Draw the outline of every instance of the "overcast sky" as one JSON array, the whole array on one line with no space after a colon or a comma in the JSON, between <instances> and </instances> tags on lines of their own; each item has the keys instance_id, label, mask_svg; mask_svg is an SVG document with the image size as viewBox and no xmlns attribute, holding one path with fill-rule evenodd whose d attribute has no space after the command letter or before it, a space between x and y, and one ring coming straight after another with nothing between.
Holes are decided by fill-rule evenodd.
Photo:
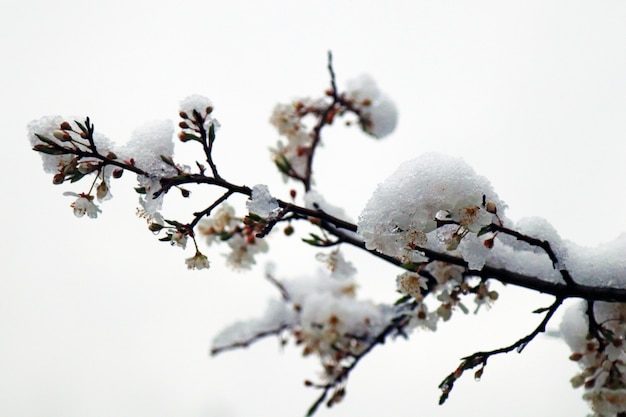
<instances>
[{"instance_id":1,"label":"overcast sky","mask_svg":"<svg viewBox=\"0 0 626 417\"><path fill-rule=\"evenodd\" d=\"M435 150L462 157L490 181L508 206L508 217L540 216L549 220L565 238L590 247L613 239L626 229L624 208L626 90L626 3L615 1L315 1L59 1L27 0L5 4L0 19L3 159L0 170L4 235L0 247L0 415L84 417L125 416L301 416L318 393L301 385L304 378L316 378L317 362L301 359L297 348L280 349L275 339L213 359L207 355L211 339L225 324L255 315L275 293L262 278L262 263L275 260L279 277L306 276L315 266L314 251L284 254L296 241L275 243L279 250L262 259L258 269L248 274L235 273L222 266L220 248L207 253L213 262L210 271L186 271L183 259L191 255L158 241L135 216L136 197L129 191L134 182L129 174L115 189L99 220L75 219L63 191L82 189L54 186L25 139L28 121L49 114L90 116L101 133L118 142L126 141L135 127L154 119L176 119L178 102L191 93L211 97L221 124L215 156L223 176L241 184L265 183L280 198L286 191L267 154L278 138L267 121L275 103L322 92L327 87L326 52L333 50L339 86L366 71L398 105L400 117L396 133L379 142L338 126L330 133L316 162L317 188L329 201L345 207L355 220L374 187L405 159ZM584 416L588 409L568 382L576 371L564 342L546 337L538 339L521 354L491 360L480 384L468 378L456 386L447 405L439 408L437 384L468 354L509 344L533 329L538 319L529 312L550 303L550 299L507 288L491 311L454 320L434 334L417 333L409 340L386 345L364 360L349 382L347 399L334 410L321 409L319 416L419 415L438 416ZM361 272L361 293L380 301L392 301L396 271L347 250ZM192 150L178 147L176 155L194 162ZM165 209L183 213L175 203Z\"/></svg>"}]
</instances>

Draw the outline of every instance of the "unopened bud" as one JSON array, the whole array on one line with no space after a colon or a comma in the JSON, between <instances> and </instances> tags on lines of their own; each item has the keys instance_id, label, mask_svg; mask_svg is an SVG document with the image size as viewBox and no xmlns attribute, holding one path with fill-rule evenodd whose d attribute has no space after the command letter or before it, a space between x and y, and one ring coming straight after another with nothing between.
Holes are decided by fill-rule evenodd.
<instances>
[{"instance_id":1,"label":"unopened bud","mask_svg":"<svg viewBox=\"0 0 626 417\"><path fill-rule=\"evenodd\" d=\"M488 238L490 239L486 239L483 243L486 248L491 249L493 248L494 244L494 239L492 238Z\"/></svg>"},{"instance_id":2,"label":"unopened bud","mask_svg":"<svg viewBox=\"0 0 626 417\"><path fill-rule=\"evenodd\" d=\"M117 159L117 155L113 152L108 152L106 156L109 159Z\"/></svg>"},{"instance_id":3,"label":"unopened bud","mask_svg":"<svg viewBox=\"0 0 626 417\"><path fill-rule=\"evenodd\" d=\"M189 128L189 126L185 121L181 121L179 124L179 126L181 129L185 129Z\"/></svg>"},{"instance_id":4,"label":"unopened bud","mask_svg":"<svg viewBox=\"0 0 626 417\"><path fill-rule=\"evenodd\" d=\"M295 199L297 193L295 189L291 189L289 192L291 198L294 199Z\"/></svg>"},{"instance_id":5,"label":"unopened bud","mask_svg":"<svg viewBox=\"0 0 626 417\"><path fill-rule=\"evenodd\" d=\"M285 227L284 232L286 236L290 236L291 235L294 233L294 229L293 226L289 225Z\"/></svg>"},{"instance_id":6,"label":"unopened bud","mask_svg":"<svg viewBox=\"0 0 626 417\"><path fill-rule=\"evenodd\" d=\"M584 385L585 389L590 389L594 387L595 385L595 379L592 379L585 381Z\"/></svg>"},{"instance_id":7,"label":"unopened bud","mask_svg":"<svg viewBox=\"0 0 626 417\"><path fill-rule=\"evenodd\" d=\"M53 132L53 136L59 140L63 141L67 141L71 140L71 136L66 132L62 130L54 130Z\"/></svg>"},{"instance_id":8,"label":"unopened bud","mask_svg":"<svg viewBox=\"0 0 626 417\"><path fill-rule=\"evenodd\" d=\"M59 173L53 176L53 184L57 184L55 185L61 184L63 183L65 178L64 174L60 173Z\"/></svg>"},{"instance_id":9,"label":"unopened bud","mask_svg":"<svg viewBox=\"0 0 626 417\"><path fill-rule=\"evenodd\" d=\"M188 119L188 115L183 111L181 111L180 113L179 111L179 116L183 119Z\"/></svg>"},{"instance_id":10,"label":"unopened bud","mask_svg":"<svg viewBox=\"0 0 626 417\"><path fill-rule=\"evenodd\" d=\"M102 181L98 186L96 190L96 195L99 200L103 200L107 195L109 191L109 189L105 181Z\"/></svg>"},{"instance_id":11,"label":"unopened bud","mask_svg":"<svg viewBox=\"0 0 626 417\"><path fill-rule=\"evenodd\" d=\"M114 171L113 169L112 175L114 178L118 179L122 177L124 170L122 169L115 169Z\"/></svg>"},{"instance_id":12,"label":"unopened bud","mask_svg":"<svg viewBox=\"0 0 626 417\"><path fill-rule=\"evenodd\" d=\"M180 190L182 195L184 198L188 198L190 195L190 191L182 188Z\"/></svg>"},{"instance_id":13,"label":"unopened bud","mask_svg":"<svg viewBox=\"0 0 626 417\"><path fill-rule=\"evenodd\" d=\"M155 232L157 232L163 229L164 226L160 224L156 223L150 223L148 227L150 231Z\"/></svg>"},{"instance_id":14,"label":"unopened bud","mask_svg":"<svg viewBox=\"0 0 626 417\"><path fill-rule=\"evenodd\" d=\"M485 209L490 213L495 214L497 213L497 209L496 204L492 201L488 201L485 206Z\"/></svg>"},{"instance_id":15,"label":"unopened bud","mask_svg":"<svg viewBox=\"0 0 626 417\"><path fill-rule=\"evenodd\" d=\"M450 251L455 250L457 249L460 242L462 238L462 236L455 233L450 239L446 248L446 249Z\"/></svg>"},{"instance_id":16,"label":"unopened bud","mask_svg":"<svg viewBox=\"0 0 626 417\"><path fill-rule=\"evenodd\" d=\"M584 384L585 382L585 378L583 375L579 374L570 379L570 383L571 383L573 388L578 388Z\"/></svg>"},{"instance_id":17,"label":"unopened bud","mask_svg":"<svg viewBox=\"0 0 626 417\"><path fill-rule=\"evenodd\" d=\"M71 125L66 121L65 121L60 124L60 129L65 130L72 130Z\"/></svg>"},{"instance_id":18,"label":"unopened bud","mask_svg":"<svg viewBox=\"0 0 626 417\"><path fill-rule=\"evenodd\" d=\"M579 361L583 356L582 354L578 352L575 352L570 355L569 359L573 361Z\"/></svg>"}]
</instances>

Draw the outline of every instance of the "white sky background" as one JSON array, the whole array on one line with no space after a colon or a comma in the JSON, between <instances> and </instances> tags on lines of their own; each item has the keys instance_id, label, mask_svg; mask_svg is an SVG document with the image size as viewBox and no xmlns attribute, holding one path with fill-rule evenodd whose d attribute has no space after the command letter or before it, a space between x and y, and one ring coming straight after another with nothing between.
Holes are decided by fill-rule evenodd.
<instances>
[{"instance_id":1,"label":"white sky background","mask_svg":"<svg viewBox=\"0 0 626 417\"><path fill-rule=\"evenodd\" d=\"M131 175L113 186L114 199L103 204L99 220L75 219L63 191L87 188L54 186L24 137L26 123L47 114L90 116L98 130L119 143L127 139L135 127L154 119L176 119L178 101L193 92L211 97L221 124L215 156L223 177L248 185L265 182L276 196L286 198L285 189L266 152L278 139L267 120L275 103L327 89L326 50L333 50L339 85L365 71L373 76L399 107L400 122L394 136L379 142L338 126L326 136L326 145L315 162L318 188L332 203L345 206L355 219L374 187L406 159L434 149L462 157L491 180L513 219L534 215L548 218L564 238L591 245L611 240L626 229L624 208L626 89L626 3L614 1L499 1L314 2L10 1L0 15L2 122L4 129L4 163L0 165L4 233L0 253L0 416L300 416L319 393L302 385L304 378L316 378L317 362L301 359L297 349L280 350L275 339L213 359L207 355L212 336L226 324L255 315L275 293L262 278L262 264L270 258L278 263L278 278L306 275L316 267L312 249L284 253L297 245L295 239L275 242L277 247L252 274L233 273L221 264L221 248L207 252L213 264L209 271L187 272L183 262L190 254L157 241L134 215L136 203ZM464 355L509 344L533 329L540 319L529 312L551 301L519 290L504 290L492 311L455 319L434 334L416 333L409 342L399 341L376 349L352 375L346 400L334 410L320 409L319 416L419 415L438 416L524 416L585 415L587 407L568 383L576 371L564 342L543 337L522 353L492 359L480 384L467 376L456 385L446 406L437 407L438 385ZM362 294L379 300L392 301L396 271L347 249L345 253L362 271ZM192 163L195 151L189 145L177 147L177 161ZM202 200L184 211L174 196L165 211L180 214L201 208Z\"/></svg>"}]
</instances>

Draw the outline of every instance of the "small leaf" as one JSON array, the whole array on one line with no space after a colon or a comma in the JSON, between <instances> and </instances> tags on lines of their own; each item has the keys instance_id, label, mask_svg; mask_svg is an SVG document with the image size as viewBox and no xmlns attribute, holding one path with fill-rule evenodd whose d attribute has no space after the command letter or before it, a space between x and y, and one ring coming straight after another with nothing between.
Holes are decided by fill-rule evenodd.
<instances>
[{"instance_id":1,"label":"small leaf","mask_svg":"<svg viewBox=\"0 0 626 417\"><path fill-rule=\"evenodd\" d=\"M193 141L200 141L200 138L197 136L193 134L185 132L181 132L180 136L179 134L179 138L182 142Z\"/></svg>"},{"instance_id":2,"label":"small leaf","mask_svg":"<svg viewBox=\"0 0 626 417\"><path fill-rule=\"evenodd\" d=\"M76 182L83 178L86 175L80 172L81 171L75 170L77 171L73 171L69 177L72 183Z\"/></svg>"},{"instance_id":3,"label":"small leaf","mask_svg":"<svg viewBox=\"0 0 626 417\"><path fill-rule=\"evenodd\" d=\"M216 137L215 132L215 128L213 123L212 123L209 128L208 135L209 142L213 142L214 141Z\"/></svg>"},{"instance_id":4,"label":"small leaf","mask_svg":"<svg viewBox=\"0 0 626 417\"><path fill-rule=\"evenodd\" d=\"M176 227L177 230L179 230L185 226L181 223L177 221L164 219L164 221L168 224L172 225L172 226Z\"/></svg>"},{"instance_id":5,"label":"small leaf","mask_svg":"<svg viewBox=\"0 0 626 417\"><path fill-rule=\"evenodd\" d=\"M394 302L394 305L398 305L403 304L408 301L412 299L412 296L407 294L403 296Z\"/></svg>"},{"instance_id":6,"label":"small leaf","mask_svg":"<svg viewBox=\"0 0 626 417\"><path fill-rule=\"evenodd\" d=\"M137 193L142 194L146 194L147 192L146 188L144 187L136 187L134 188Z\"/></svg>"},{"instance_id":7,"label":"small leaf","mask_svg":"<svg viewBox=\"0 0 626 417\"><path fill-rule=\"evenodd\" d=\"M78 121L74 120L74 121L78 127L79 127L82 132L87 133L88 133L88 131L86 127ZM88 124L89 120L87 117L87 122Z\"/></svg>"},{"instance_id":8,"label":"small leaf","mask_svg":"<svg viewBox=\"0 0 626 417\"><path fill-rule=\"evenodd\" d=\"M168 165L173 166L171 167L176 167L176 166L172 158L164 155L160 155L161 160Z\"/></svg>"},{"instance_id":9,"label":"small leaf","mask_svg":"<svg viewBox=\"0 0 626 417\"><path fill-rule=\"evenodd\" d=\"M61 155L70 153L69 151L61 148L53 147L41 144L36 144L33 148L35 151L51 155Z\"/></svg>"},{"instance_id":10,"label":"small leaf","mask_svg":"<svg viewBox=\"0 0 626 417\"><path fill-rule=\"evenodd\" d=\"M35 136L40 140L45 143L55 146L59 146L60 145L56 142L50 139L45 136L35 133Z\"/></svg>"}]
</instances>

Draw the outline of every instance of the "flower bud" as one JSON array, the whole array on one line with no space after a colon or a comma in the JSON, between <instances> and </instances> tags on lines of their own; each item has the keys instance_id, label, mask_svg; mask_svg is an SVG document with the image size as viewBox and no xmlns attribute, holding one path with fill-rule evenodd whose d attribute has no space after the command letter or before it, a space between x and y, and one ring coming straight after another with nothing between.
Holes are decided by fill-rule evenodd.
<instances>
[{"instance_id":1,"label":"flower bud","mask_svg":"<svg viewBox=\"0 0 626 417\"><path fill-rule=\"evenodd\" d=\"M157 223L150 223L148 227L150 231L155 232L157 232L163 229L164 226Z\"/></svg>"},{"instance_id":2,"label":"flower bud","mask_svg":"<svg viewBox=\"0 0 626 417\"><path fill-rule=\"evenodd\" d=\"M96 197L100 200L104 200L107 196L109 192L109 188L104 180L98 186L96 189Z\"/></svg>"},{"instance_id":3,"label":"flower bud","mask_svg":"<svg viewBox=\"0 0 626 417\"><path fill-rule=\"evenodd\" d=\"M287 226L286 226L284 230L284 234L287 236L291 236L294 232L294 230L293 226L289 225Z\"/></svg>"},{"instance_id":4,"label":"flower bud","mask_svg":"<svg viewBox=\"0 0 626 417\"><path fill-rule=\"evenodd\" d=\"M53 176L53 184L57 184L55 185L61 184L63 183L65 178L64 174L60 173L57 173L57 174Z\"/></svg>"},{"instance_id":5,"label":"flower bud","mask_svg":"<svg viewBox=\"0 0 626 417\"><path fill-rule=\"evenodd\" d=\"M578 388L584 384L585 383L585 379L583 375L579 374L570 379L570 383L571 383L573 388Z\"/></svg>"},{"instance_id":6,"label":"flower bud","mask_svg":"<svg viewBox=\"0 0 626 417\"><path fill-rule=\"evenodd\" d=\"M113 169L112 175L114 178L118 179L122 177L124 170L122 169L115 169L114 171Z\"/></svg>"},{"instance_id":7,"label":"flower bud","mask_svg":"<svg viewBox=\"0 0 626 417\"><path fill-rule=\"evenodd\" d=\"M65 121L60 124L60 129L65 130L72 130L71 125L66 121Z\"/></svg>"},{"instance_id":8,"label":"flower bud","mask_svg":"<svg viewBox=\"0 0 626 417\"><path fill-rule=\"evenodd\" d=\"M54 130L53 132L53 136L57 139L61 141L67 141L71 140L71 136L66 132L62 130Z\"/></svg>"},{"instance_id":9,"label":"flower bud","mask_svg":"<svg viewBox=\"0 0 626 417\"><path fill-rule=\"evenodd\" d=\"M496 204L492 201L488 201L486 204L485 209L490 213L495 214L497 213L497 209Z\"/></svg>"}]
</instances>

